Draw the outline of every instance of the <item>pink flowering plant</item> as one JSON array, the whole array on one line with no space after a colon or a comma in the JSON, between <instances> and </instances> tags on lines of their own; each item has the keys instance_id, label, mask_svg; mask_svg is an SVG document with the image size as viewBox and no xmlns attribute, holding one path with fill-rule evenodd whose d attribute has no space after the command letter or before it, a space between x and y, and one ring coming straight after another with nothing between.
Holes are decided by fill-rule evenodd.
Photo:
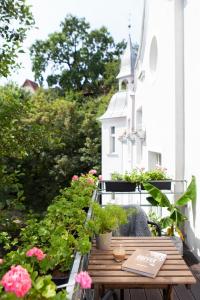
<instances>
[{"instance_id":1,"label":"pink flowering plant","mask_svg":"<svg viewBox=\"0 0 200 300\"><path fill-rule=\"evenodd\" d=\"M0 281L0 299L5 300L14 300L21 299L32 300L39 299L62 300L66 300L67 296L66 291L61 291L63 292L56 293L56 285L52 281L50 275L42 276L38 276L38 273L32 269L30 265L23 266L19 265L13 266L5 273Z\"/></svg>"},{"instance_id":2,"label":"pink flowering plant","mask_svg":"<svg viewBox=\"0 0 200 300\"><path fill-rule=\"evenodd\" d=\"M148 171L144 171L144 169L140 170L140 182L144 182L152 180L162 180L169 179L169 176L167 174L167 168L165 168L159 165L157 165L156 168L153 169Z\"/></svg>"},{"instance_id":3,"label":"pink flowering plant","mask_svg":"<svg viewBox=\"0 0 200 300\"><path fill-rule=\"evenodd\" d=\"M93 169L91 169L88 173L92 175L97 175L97 170Z\"/></svg>"},{"instance_id":4,"label":"pink flowering plant","mask_svg":"<svg viewBox=\"0 0 200 300\"><path fill-rule=\"evenodd\" d=\"M91 247L91 233L85 225L87 214L86 212L91 203L92 193L96 187L96 183L99 178L93 168L88 174L74 175L72 181L71 186L60 191L60 193L49 206L45 215L41 220L37 220L36 217L26 221L26 226L21 230L15 245L8 249L0 259L0 299L4 300L8 300L27 299L25 300L45 299L66 300L66 292L55 293L56 287L52 280L50 275L45 275L55 271L66 272L70 270L73 262L75 252L78 251L83 254L88 253ZM82 276L79 284L86 288L90 286L88 277ZM19 278L24 278L23 283ZM11 280L17 278L15 282Z\"/></svg>"},{"instance_id":5,"label":"pink flowering plant","mask_svg":"<svg viewBox=\"0 0 200 300\"><path fill-rule=\"evenodd\" d=\"M90 293L91 292L92 280L89 274L85 271L81 271L80 273L76 275L75 280L78 285L76 289L75 288L76 298L81 299L87 299L87 298L91 299L93 298L91 294L88 298L87 296L89 292ZM87 294L86 296L86 292L87 290ZM82 293L82 297L81 295Z\"/></svg>"},{"instance_id":6,"label":"pink flowering plant","mask_svg":"<svg viewBox=\"0 0 200 300\"><path fill-rule=\"evenodd\" d=\"M20 297L24 297L28 292L31 289L32 283L30 276L26 269L22 267L19 265L15 266L12 266L10 270L4 275L0 283L4 288L5 292L11 292L15 294L18 298Z\"/></svg>"},{"instance_id":7,"label":"pink flowering plant","mask_svg":"<svg viewBox=\"0 0 200 300\"><path fill-rule=\"evenodd\" d=\"M40 261L44 259L46 255L47 254L44 254L42 250L36 247L34 247L32 248L26 252L26 256L29 257L36 257L38 261Z\"/></svg>"},{"instance_id":8,"label":"pink flowering plant","mask_svg":"<svg viewBox=\"0 0 200 300\"><path fill-rule=\"evenodd\" d=\"M73 181L78 181L79 179L80 178L76 175L73 175L72 180Z\"/></svg>"},{"instance_id":9,"label":"pink flowering plant","mask_svg":"<svg viewBox=\"0 0 200 300\"><path fill-rule=\"evenodd\" d=\"M91 288L92 280L88 273L89 272L83 271L82 271L78 274L77 274L75 279L76 283L78 283L82 289L89 289Z\"/></svg>"}]
</instances>

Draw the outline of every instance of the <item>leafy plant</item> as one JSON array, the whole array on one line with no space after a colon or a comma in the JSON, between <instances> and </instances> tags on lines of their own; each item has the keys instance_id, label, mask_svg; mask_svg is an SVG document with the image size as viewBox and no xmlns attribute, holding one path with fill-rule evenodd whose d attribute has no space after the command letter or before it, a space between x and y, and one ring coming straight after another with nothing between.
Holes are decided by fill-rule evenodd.
<instances>
[{"instance_id":1,"label":"leafy plant","mask_svg":"<svg viewBox=\"0 0 200 300\"><path fill-rule=\"evenodd\" d=\"M104 207L102 207L97 203L93 203L92 208L92 220L89 220L87 224L88 228L95 234L97 235L102 233L106 233L114 230L118 228L120 226L119 225L127 223L127 215L125 210L121 207L117 205L115 205L109 204Z\"/></svg>"},{"instance_id":2,"label":"leafy plant","mask_svg":"<svg viewBox=\"0 0 200 300\"><path fill-rule=\"evenodd\" d=\"M115 181L119 180L123 180L124 178L125 177L121 174L117 172L113 172L111 175L111 179L113 180L117 180Z\"/></svg>"},{"instance_id":3,"label":"leafy plant","mask_svg":"<svg viewBox=\"0 0 200 300\"><path fill-rule=\"evenodd\" d=\"M144 171L144 168L136 168L134 169L130 172L125 172L125 174L121 174L117 172L112 173L111 177L113 181L114 180L124 180L130 182L142 183L145 182L152 180L164 180L169 178L166 172L167 170L167 169L160 166L157 166L155 169L147 171Z\"/></svg>"},{"instance_id":4,"label":"leafy plant","mask_svg":"<svg viewBox=\"0 0 200 300\"><path fill-rule=\"evenodd\" d=\"M149 183L143 182L144 187L151 196L152 197L147 197L147 200L154 206L166 207L169 213L169 216L165 217L164 217L160 220L162 227L163 228L167 228L167 234L171 236L174 236L175 232L176 231L183 240L183 235L180 229L180 227L184 222L187 218L186 217L181 211L181 207L185 205L190 201L195 201L196 199L196 181L195 176L192 176L192 179L187 189L183 195L173 204L170 203L170 201L164 193L163 193L158 189Z\"/></svg>"},{"instance_id":5,"label":"leafy plant","mask_svg":"<svg viewBox=\"0 0 200 300\"><path fill-rule=\"evenodd\" d=\"M42 84L45 78L49 86L58 86L65 91L75 90L80 91L84 91L88 94L99 94L109 90L114 79L113 73L116 72L116 68L113 64L117 62L119 57L123 50L125 45L123 41L117 44L115 43L113 38L106 28L102 26L100 29L90 30L90 24L83 18L78 18L68 14L65 19L61 22L59 31L50 34L46 40L37 40L31 47L30 51L35 77ZM52 65L52 69L56 71L48 74L47 70L49 65ZM60 47L60 45L65 45L65 47ZM67 68L63 69L67 64ZM106 80L104 83L104 76Z\"/></svg>"},{"instance_id":6,"label":"leafy plant","mask_svg":"<svg viewBox=\"0 0 200 300\"><path fill-rule=\"evenodd\" d=\"M113 180L122 180L130 182L138 182L139 178L139 176L137 170L138 169L133 169L132 172L128 173L129 172L125 172L125 174L121 174L117 172L112 173L111 178Z\"/></svg>"},{"instance_id":7,"label":"leafy plant","mask_svg":"<svg viewBox=\"0 0 200 300\"><path fill-rule=\"evenodd\" d=\"M166 172L167 170L167 169L160 166L157 166L155 169L144 172L142 170L140 173L140 182L145 182L151 180L162 180L169 179L169 178Z\"/></svg>"},{"instance_id":8,"label":"leafy plant","mask_svg":"<svg viewBox=\"0 0 200 300\"><path fill-rule=\"evenodd\" d=\"M151 210L150 210L148 214L148 219L153 222L159 225L161 229L161 224L162 226L160 219L161 221L161 217L158 216L155 211ZM156 225L148 224L148 226L150 230L152 235L154 236L158 236L158 232L156 227L154 226Z\"/></svg>"},{"instance_id":9,"label":"leafy plant","mask_svg":"<svg viewBox=\"0 0 200 300\"><path fill-rule=\"evenodd\" d=\"M18 54L23 52L22 47L21 48L23 42L26 37L28 31L30 30L34 23L33 16L30 10L30 6L27 4L26 0L18 0L12 1L8 0L0 1L0 17L1 21L0 25L1 39L0 60L0 77L7 77L10 73L12 69L18 65L16 62L18 57Z\"/></svg>"}]
</instances>

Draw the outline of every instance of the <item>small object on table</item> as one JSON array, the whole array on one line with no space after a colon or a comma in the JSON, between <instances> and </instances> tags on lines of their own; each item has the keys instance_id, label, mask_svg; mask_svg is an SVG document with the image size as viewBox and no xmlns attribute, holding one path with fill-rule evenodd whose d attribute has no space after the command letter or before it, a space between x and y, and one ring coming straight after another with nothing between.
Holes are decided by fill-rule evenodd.
<instances>
[{"instance_id":1,"label":"small object on table","mask_svg":"<svg viewBox=\"0 0 200 300\"><path fill-rule=\"evenodd\" d=\"M126 252L122 245L120 243L119 247L114 248L113 250L113 254L115 261L120 262L124 260L126 255Z\"/></svg>"}]
</instances>

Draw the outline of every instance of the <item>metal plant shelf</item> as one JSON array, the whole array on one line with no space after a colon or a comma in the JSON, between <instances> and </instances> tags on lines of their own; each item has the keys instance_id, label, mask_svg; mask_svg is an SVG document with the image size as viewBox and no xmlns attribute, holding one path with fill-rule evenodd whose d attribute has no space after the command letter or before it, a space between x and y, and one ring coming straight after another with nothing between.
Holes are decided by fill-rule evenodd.
<instances>
[{"instance_id":1,"label":"metal plant shelf","mask_svg":"<svg viewBox=\"0 0 200 300\"><path fill-rule=\"evenodd\" d=\"M142 196L145 195L149 195L149 193L145 190L141 189L138 187L137 186L135 191L106 191L106 187L105 182L108 180L102 180L99 184L99 188L98 192L97 192L100 199L100 203L102 204L101 198L105 195L139 195L140 197L139 205L148 207L152 206L151 204L147 203L142 203L146 200L143 199L142 201ZM186 190L187 186L187 181L185 180L160 180L158 181L154 180L154 182L168 182L172 183L172 187L171 190L163 190L162 188L162 192L167 195L173 195L175 196L182 195L185 190ZM182 184L182 191L180 191L176 190L176 184Z\"/></svg>"}]
</instances>

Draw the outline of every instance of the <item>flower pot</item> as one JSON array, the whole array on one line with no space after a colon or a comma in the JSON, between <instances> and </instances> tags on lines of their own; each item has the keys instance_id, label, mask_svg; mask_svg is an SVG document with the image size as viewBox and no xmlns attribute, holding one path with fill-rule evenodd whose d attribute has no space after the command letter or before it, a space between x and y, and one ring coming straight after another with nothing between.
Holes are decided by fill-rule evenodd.
<instances>
[{"instance_id":1,"label":"flower pot","mask_svg":"<svg viewBox=\"0 0 200 300\"><path fill-rule=\"evenodd\" d=\"M98 234L100 235L96 236L96 246L98 249L105 250L110 250L111 248L110 249L112 234L112 232L108 232L110 233Z\"/></svg>"},{"instance_id":2,"label":"flower pot","mask_svg":"<svg viewBox=\"0 0 200 300\"><path fill-rule=\"evenodd\" d=\"M115 181L109 180L111 181L105 181L105 185L107 193L108 192L130 192L135 191L136 187L136 183L134 183L126 181L118 180L120 181Z\"/></svg>"},{"instance_id":3,"label":"flower pot","mask_svg":"<svg viewBox=\"0 0 200 300\"><path fill-rule=\"evenodd\" d=\"M148 183L152 184L152 185L161 190L171 190L171 181L169 180L163 181L165 180L158 181L160 180L150 180L152 181L148 181ZM145 190L143 184L140 184L140 186L141 190Z\"/></svg>"},{"instance_id":4,"label":"flower pot","mask_svg":"<svg viewBox=\"0 0 200 300\"><path fill-rule=\"evenodd\" d=\"M58 270L54 270L51 275L52 275L52 280L57 286L65 284L68 282L70 273L68 272L62 272Z\"/></svg>"}]
</instances>

